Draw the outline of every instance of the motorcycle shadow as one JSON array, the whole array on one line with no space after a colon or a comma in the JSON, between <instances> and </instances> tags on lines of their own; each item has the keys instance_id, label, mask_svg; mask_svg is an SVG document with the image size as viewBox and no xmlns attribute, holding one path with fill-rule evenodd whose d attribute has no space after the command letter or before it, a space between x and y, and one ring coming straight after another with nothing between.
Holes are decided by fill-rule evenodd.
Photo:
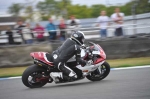
<instances>
[{"instance_id":1,"label":"motorcycle shadow","mask_svg":"<svg viewBox=\"0 0 150 99\"><path fill-rule=\"evenodd\" d=\"M62 83L58 84L52 83L52 86L51 84L50 86L51 83L49 83L43 87L39 88L32 88L28 88L24 90L25 92L25 90L28 91L30 90L31 91L39 89L37 90L41 91L40 90L42 91L46 89L56 89L65 88L69 87L67 88L72 88L80 86L85 87L89 85L90 87L93 83L93 86L95 84L99 84L100 85L112 83L112 80L104 80L100 81L93 81L95 82L89 81L78 81L74 82Z\"/></svg>"},{"instance_id":2,"label":"motorcycle shadow","mask_svg":"<svg viewBox=\"0 0 150 99\"><path fill-rule=\"evenodd\" d=\"M99 84L97 83L101 84L106 83L110 83L110 80L104 80L100 81L96 81L92 82L93 81L81 82L72 82L64 83L56 84L52 86L45 86L39 89L53 88L58 88L69 87L82 86L86 86L90 84Z\"/></svg>"}]
</instances>

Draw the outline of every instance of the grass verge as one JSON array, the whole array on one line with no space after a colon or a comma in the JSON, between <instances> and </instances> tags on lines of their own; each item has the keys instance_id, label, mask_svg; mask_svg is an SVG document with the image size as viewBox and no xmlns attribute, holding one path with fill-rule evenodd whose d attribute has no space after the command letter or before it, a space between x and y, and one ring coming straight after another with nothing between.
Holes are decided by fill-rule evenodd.
<instances>
[{"instance_id":1,"label":"grass verge","mask_svg":"<svg viewBox=\"0 0 150 99\"><path fill-rule=\"evenodd\" d=\"M134 58L120 59L108 60L106 61L110 64L111 68L127 67L132 66L139 66L146 65L150 65L150 57L142 57L140 58ZM8 77L17 76L21 76L23 72L27 67L15 67L11 68L0 68L0 77Z\"/></svg>"}]
</instances>

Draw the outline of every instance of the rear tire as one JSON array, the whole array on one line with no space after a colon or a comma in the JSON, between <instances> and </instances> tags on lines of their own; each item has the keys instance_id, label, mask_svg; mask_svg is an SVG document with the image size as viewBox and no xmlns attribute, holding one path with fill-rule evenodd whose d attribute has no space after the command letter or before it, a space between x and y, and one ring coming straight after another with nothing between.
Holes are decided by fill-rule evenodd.
<instances>
[{"instance_id":1,"label":"rear tire","mask_svg":"<svg viewBox=\"0 0 150 99\"><path fill-rule=\"evenodd\" d=\"M98 77L93 77L95 76L91 75L86 76L87 79L93 81L99 81L107 77L110 72L110 65L106 62L105 62L100 66L104 66L105 68L105 72Z\"/></svg>"},{"instance_id":2,"label":"rear tire","mask_svg":"<svg viewBox=\"0 0 150 99\"><path fill-rule=\"evenodd\" d=\"M31 74L35 72L45 72L46 74L46 70L45 69L35 65L31 65L33 66L30 66L23 72L22 77L22 81L24 85L30 88L38 88L43 86L48 82L44 81L46 82L39 82L34 84L30 83L28 79Z\"/></svg>"}]
</instances>

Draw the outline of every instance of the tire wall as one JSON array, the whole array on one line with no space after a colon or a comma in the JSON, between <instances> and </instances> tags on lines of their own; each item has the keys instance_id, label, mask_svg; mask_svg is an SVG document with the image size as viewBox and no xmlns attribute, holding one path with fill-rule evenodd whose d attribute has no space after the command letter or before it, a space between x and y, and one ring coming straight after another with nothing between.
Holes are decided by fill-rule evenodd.
<instances>
[{"instance_id":1,"label":"tire wall","mask_svg":"<svg viewBox=\"0 0 150 99\"><path fill-rule=\"evenodd\" d=\"M33 62L32 58L30 57L30 53L32 52L36 52L40 51L47 52L51 53L52 52L52 48L50 44L41 44L39 45L22 45L10 46L0 47L0 67L6 67L21 66L26 66L32 64Z\"/></svg>"},{"instance_id":2,"label":"tire wall","mask_svg":"<svg viewBox=\"0 0 150 99\"><path fill-rule=\"evenodd\" d=\"M128 58L144 57L146 57L150 56L150 38L146 38L144 37L142 38L125 38L111 39L103 41L98 41L94 40L92 41L101 45L101 46L104 50L107 56L107 59L113 59Z\"/></svg>"}]
</instances>

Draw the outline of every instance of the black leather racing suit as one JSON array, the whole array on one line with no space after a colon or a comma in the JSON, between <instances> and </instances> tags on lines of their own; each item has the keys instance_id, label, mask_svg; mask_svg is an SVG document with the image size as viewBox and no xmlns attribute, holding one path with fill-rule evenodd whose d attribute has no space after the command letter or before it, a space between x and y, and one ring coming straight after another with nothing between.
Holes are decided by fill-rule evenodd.
<instances>
[{"instance_id":1,"label":"black leather racing suit","mask_svg":"<svg viewBox=\"0 0 150 99\"><path fill-rule=\"evenodd\" d=\"M74 75L72 74L75 74L70 68L65 65L65 64L69 59L75 55L76 56L76 60L79 64L84 65L87 63L85 61L81 59L80 53L81 53L80 47L75 41L70 38L66 40L58 49L53 52L53 57L54 65L67 76L71 76L70 77Z\"/></svg>"}]
</instances>

